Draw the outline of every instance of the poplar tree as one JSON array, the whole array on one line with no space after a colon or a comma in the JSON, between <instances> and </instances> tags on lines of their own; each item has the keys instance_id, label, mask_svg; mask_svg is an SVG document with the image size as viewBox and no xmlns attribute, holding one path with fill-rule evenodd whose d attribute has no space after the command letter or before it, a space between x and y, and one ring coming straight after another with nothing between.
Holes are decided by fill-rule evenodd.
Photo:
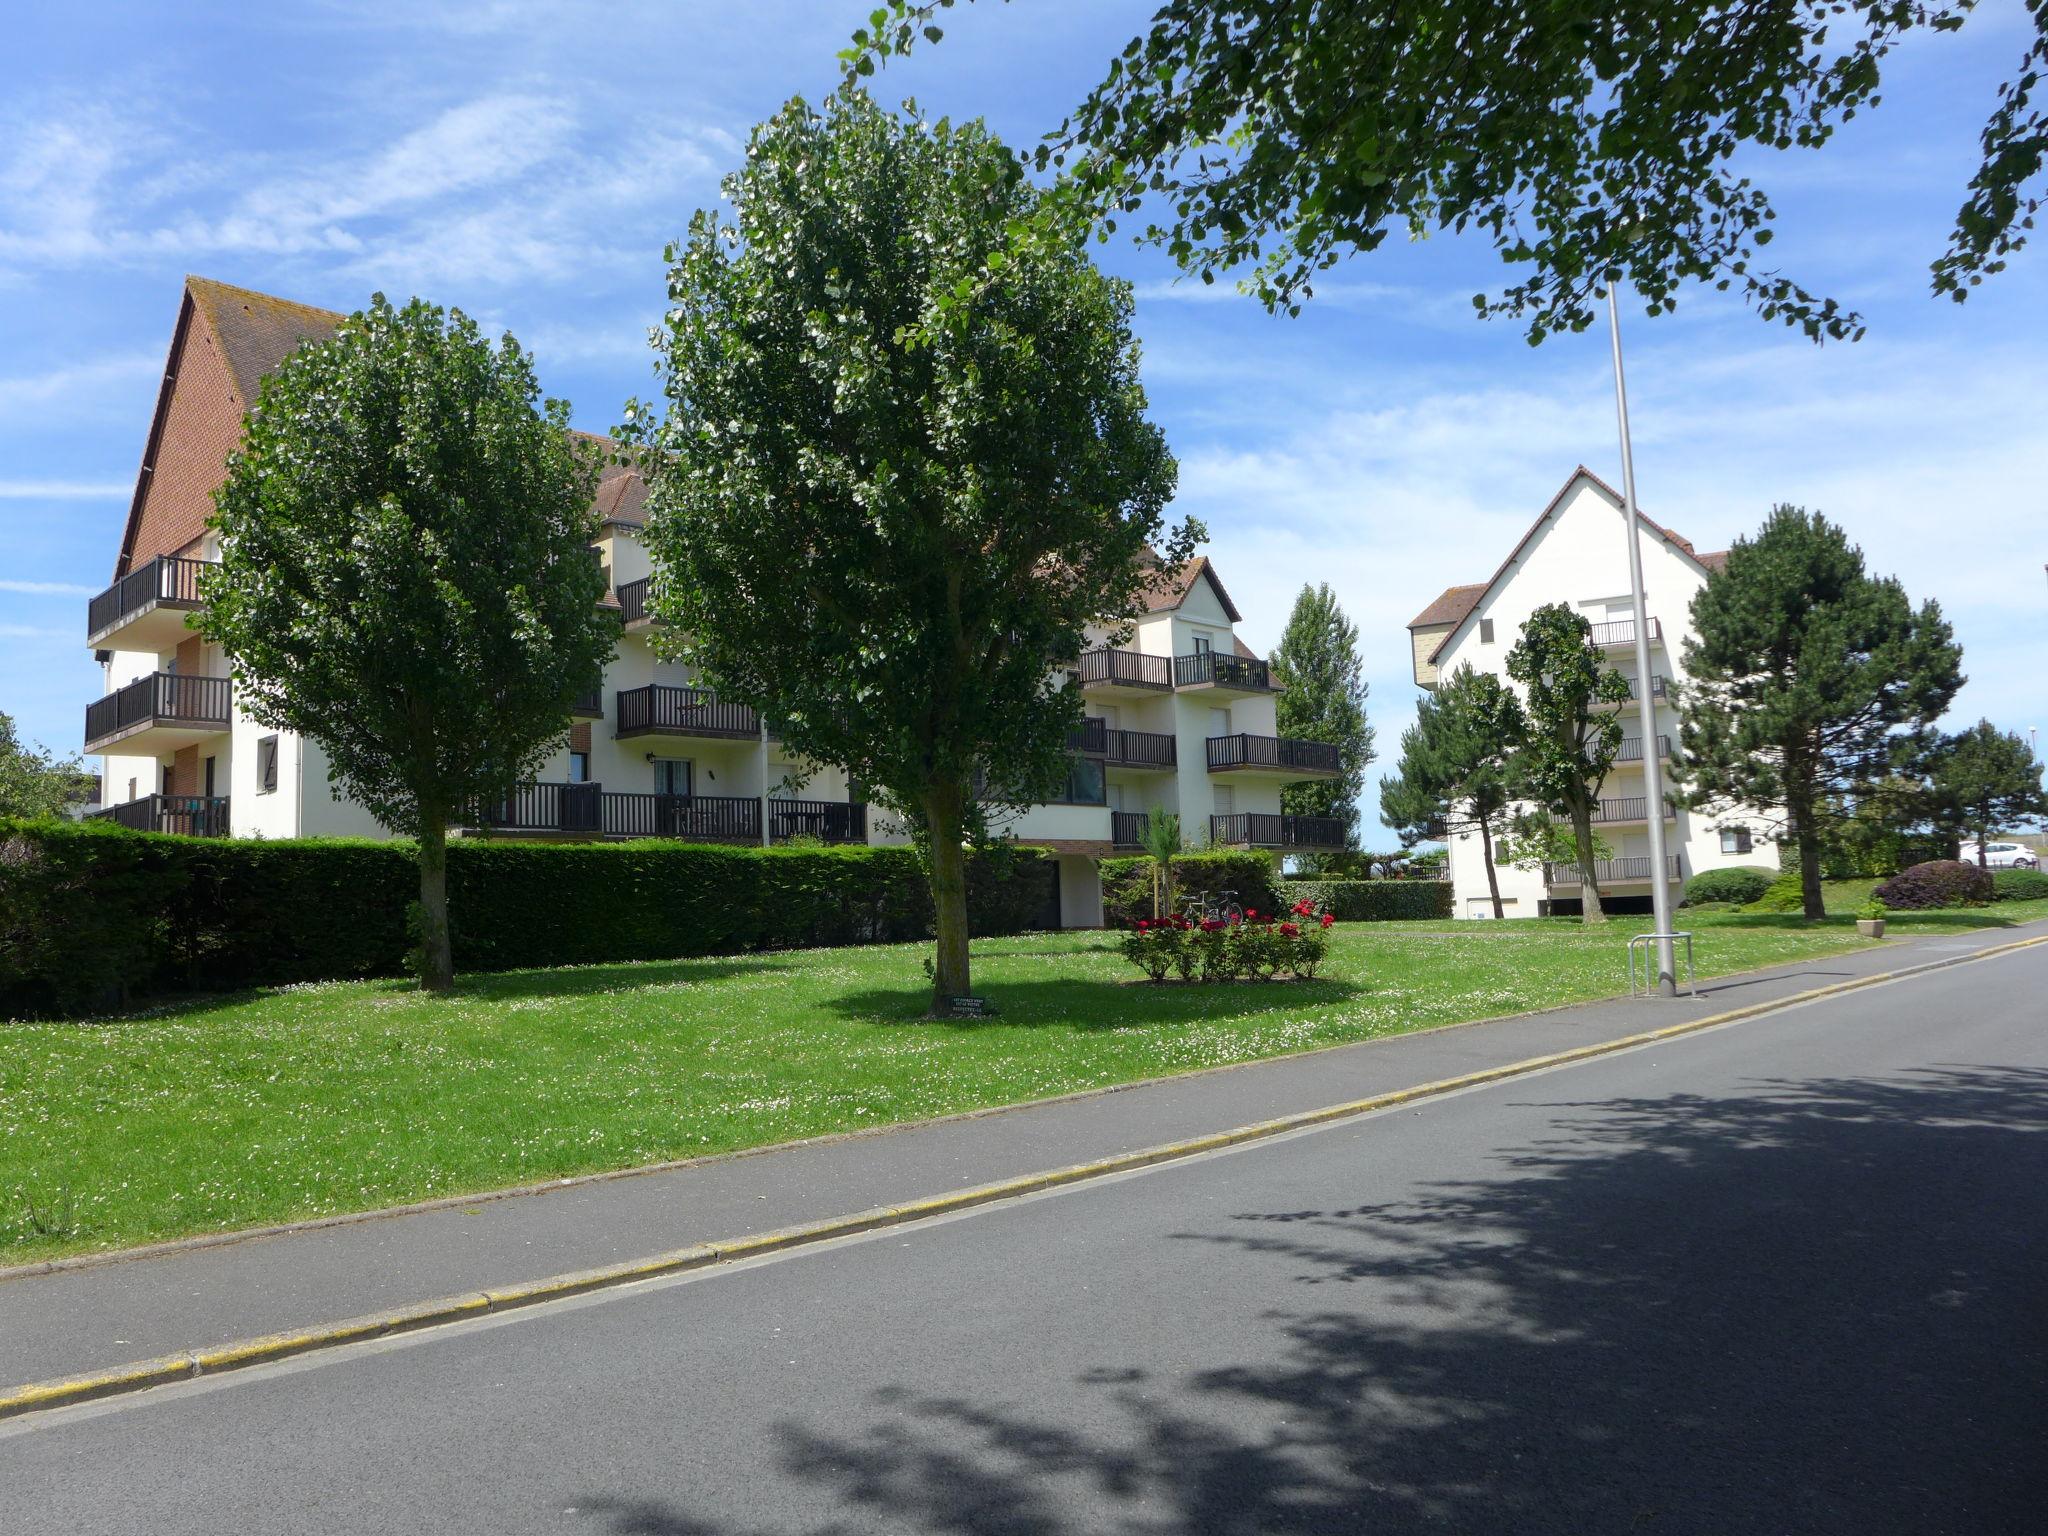
<instances>
[{"instance_id":1,"label":"poplar tree","mask_svg":"<svg viewBox=\"0 0 2048 1536\"><path fill-rule=\"evenodd\" d=\"M1527 722L1519 697L1492 674L1461 665L1419 702L1416 723L1403 733L1398 773L1379 780L1382 821L1398 832L1404 845L1477 833L1495 919L1505 917L1497 877L1495 838L1504 831L1514 798L1514 768L1526 738Z\"/></svg>"},{"instance_id":2,"label":"poplar tree","mask_svg":"<svg viewBox=\"0 0 2048 1536\"><path fill-rule=\"evenodd\" d=\"M1345 614L1329 585L1303 586L1271 662L1284 687L1276 703L1277 730L1281 736L1333 744L1339 749L1340 776L1334 779L1284 785L1281 792L1282 809L1289 814L1335 818L1344 824L1346 848L1359 846L1360 798L1364 788L1366 767L1374 760L1374 734L1367 715L1368 684L1364 678L1357 625Z\"/></svg>"}]
</instances>

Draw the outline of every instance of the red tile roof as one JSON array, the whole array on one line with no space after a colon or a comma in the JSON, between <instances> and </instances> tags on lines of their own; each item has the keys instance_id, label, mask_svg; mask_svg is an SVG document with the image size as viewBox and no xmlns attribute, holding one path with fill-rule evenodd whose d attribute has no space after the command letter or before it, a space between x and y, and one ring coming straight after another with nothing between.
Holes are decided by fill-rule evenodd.
<instances>
[{"instance_id":1,"label":"red tile roof","mask_svg":"<svg viewBox=\"0 0 2048 1536\"><path fill-rule=\"evenodd\" d=\"M1412 629L1446 623L1455 624L1460 621L1470 612L1486 589L1485 583L1449 587L1411 621L1408 627Z\"/></svg>"}]
</instances>

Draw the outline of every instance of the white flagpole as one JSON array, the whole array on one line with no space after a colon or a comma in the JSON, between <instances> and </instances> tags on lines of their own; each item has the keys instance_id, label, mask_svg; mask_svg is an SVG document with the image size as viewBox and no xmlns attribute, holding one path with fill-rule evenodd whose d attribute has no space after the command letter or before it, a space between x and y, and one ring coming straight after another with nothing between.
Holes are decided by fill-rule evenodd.
<instances>
[{"instance_id":1,"label":"white flagpole","mask_svg":"<svg viewBox=\"0 0 2048 1536\"><path fill-rule=\"evenodd\" d=\"M1607 284L1622 466L1637 680L1637 700L1641 737L1648 834L1658 988L1668 997L1677 996L1669 884L1667 877L1663 812L1663 773L1658 749L1648 621L1642 574L1639 522L1615 282Z\"/></svg>"}]
</instances>

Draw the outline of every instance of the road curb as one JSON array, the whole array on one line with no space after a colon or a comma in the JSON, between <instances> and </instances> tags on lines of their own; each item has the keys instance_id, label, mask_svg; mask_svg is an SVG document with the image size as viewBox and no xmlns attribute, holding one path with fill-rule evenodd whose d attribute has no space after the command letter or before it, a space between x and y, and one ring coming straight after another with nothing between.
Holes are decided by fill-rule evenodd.
<instances>
[{"instance_id":1,"label":"road curb","mask_svg":"<svg viewBox=\"0 0 2048 1536\"><path fill-rule=\"evenodd\" d=\"M670 1250L644 1258L410 1304L346 1320L260 1336L24 1385L0 1392L0 1419L132 1393L196 1376L220 1374L288 1357L516 1309L917 1221L1321 1126L1413 1102L1654 1044L1837 995L2046 944L2044 935L1840 982L1654 1029L1112 1156L827 1219Z\"/></svg>"}]
</instances>

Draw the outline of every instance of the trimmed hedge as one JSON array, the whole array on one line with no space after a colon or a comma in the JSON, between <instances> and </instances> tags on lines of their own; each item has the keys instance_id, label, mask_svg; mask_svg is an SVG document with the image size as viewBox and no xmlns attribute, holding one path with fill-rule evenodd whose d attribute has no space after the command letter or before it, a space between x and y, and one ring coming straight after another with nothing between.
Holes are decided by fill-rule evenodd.
<instances>
[{"instance_id":1,"label":"trimmed hedge","mask_svg":"<svg viewBox=\"0 0 2048 1536\"><path fill-rule=\"evenodd\" d=\"M1743 866L1702 871L1689 878L1684 887L1684 903L1690 906L1705 902L1729 902L1745 904L1759 900L1771 886L1779 872L1754 866Z\"/></svg>"},{"instance_id":2,"label":"trimmed hedge","mask_svg":"<svg viewBox=\"0 0 2048 1536\"><path fill-rule=\"evenodd\" d=\"M1921 910L1985 904L1993 899L1994 886L1990 873L1976 865L1955 860L1935 860L1915 865L1876 887L1872 898L1893 910Z\"/></svg>"},{"instance_id":3,"label":"trimmed hedge","mask_svg":"<svg viewBox=\"0 0 2048 1536\"><path fill-rule=\"evenodd\" d=\"M419 879L410 844L395 841L202 839L133 832L99 821L0 823L0 1017L109 1009L129 996L404 973ZM651 840L598 845L457 840L449 848L450 913L457 967L475 970L669 958L776 948L915 940L932 933L930 891L914 851L905 847L739 848ZM1057 874L1053 860L1034 848L997 848L969 861L970 928L979 936L1024 931L1048 908Z\"/></svg>"},{"instance_id":4,"label":"trimmed hedge","mask_svg":"<svg viewBox=\"0 0 2048 1536\"><path fill-rule=\"evenodd\" d=\"M1291 881L1286 892L1291 901L1306 898L1341 921L1424 920L1448 919L1454 915L1452 885L1447 880L1388 880Z\"/></svg>"},{"instance_id":5,"label":"trimmed hedge","mask_svg":"<svg viewBox=\"0 0 2048 1536\"><path fill-rule=\"evenodd\" d=\"M1992 872L1993 901L2048 899L2048 873L2029 869L2008 868Z\"/></svg>"},{"instance_id":6,"label":"trimmed hedge","mask_svg":"<svg viewBox=\"0 0 2048 1536\"><path fill-rule=\"evenodd\" d=\"M1172 859L1174 899L1180 906L1223 890L1234 890L1239 903L1250 910L1273 912L1292 901L1281 896L1274 855L1262 850L1187 852ZM1154 860L1148 855L1106 859L1100 862L1105 924L1113 928L1128 927L1140 918L1152 918L1152 875Z\"/></svg>"}]
</instances>

